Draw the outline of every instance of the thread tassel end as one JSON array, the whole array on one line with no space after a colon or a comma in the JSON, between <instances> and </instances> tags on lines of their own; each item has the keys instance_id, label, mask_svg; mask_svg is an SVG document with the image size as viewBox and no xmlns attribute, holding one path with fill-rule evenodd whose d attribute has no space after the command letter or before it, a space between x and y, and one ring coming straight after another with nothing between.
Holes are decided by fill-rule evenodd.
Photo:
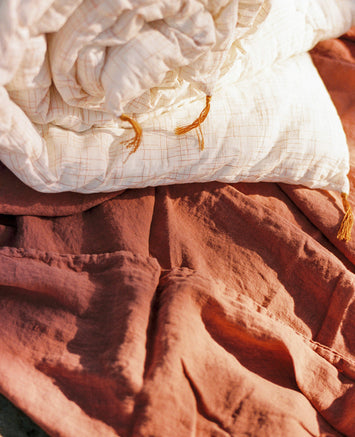
<instances>
[{"instance_id":1,"label":"thread tassel end","mask_svg":"<svg viewBox=\"0 0 355 437\"><path fill-rule=\"evenodd\" d=\"M198 128L197 134L199 145L201 152L204 148L204 139L201 127L201 125L205 120L209 112L210 108L210 106L211 96L206 96L206 103L204 108L201 112L198 118L194 120L191 124L184 126L180 126L175 129L175 134L178 135L182 135L196 128Z\"/></svg>"},{"instance_id":2,"label":"thread tassel end","mask_svg":"<svg viewBox=\"0 0 355 437\"><path fill-rule=\"evenodd\" d=\"M134 153L135 153L139 146L142 138L142 129L138 122L125 114L122 114L120 117L121 120L130 123L135 132L135 136L131 139L124 141L120 143L126 145L127 148L131 148L130 155Z\"/></svg>"},{"instance_id":3,"label":"thread tassel end","mask_svg":"<svg viewBox=\"0 0 355 437\"><path fill-rule=\"evenodd\" d=\"M341 223L337 236L338 239L341 240L348 242L351 240L351 234L354 222L354 217L353 212L351 208L351 206L348 200L348 195L345 193L341 193L345 214Z\"/></svg>"}]
</instances>

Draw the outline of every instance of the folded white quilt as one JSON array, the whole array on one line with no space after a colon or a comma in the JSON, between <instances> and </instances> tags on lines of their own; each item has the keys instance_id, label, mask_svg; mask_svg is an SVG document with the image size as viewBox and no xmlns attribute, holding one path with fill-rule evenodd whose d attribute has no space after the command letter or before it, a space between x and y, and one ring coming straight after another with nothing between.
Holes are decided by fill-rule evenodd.
<instances>
[{"instance_id":1,"label":"folded white quilt","mask_svg":"<svg viewBox=\"0 0 355 437\"><path fill-rule=\"evenodd\" d=\"M320 40L339 35L350 28L354 13L352 0L180 0L175 1L127 0L3 0L0 5L0 159L23 181L35 189L46 192L65 191L93 192L110 191L131 187L214 180L235 182L241 180L256 181L263 180L299 183L309 186L347 191L348 156L345 138L334 108L306 52ZM202 126L206 149L200 151L194 131L182 136L175 136L174 129L195 119L203 107L205 95L212 95L211 110ZM135 135L129 125L119 119L124 112L137 119L144 131L138 151L131 154L122 141Z\"/></svg>"}]
</instances>

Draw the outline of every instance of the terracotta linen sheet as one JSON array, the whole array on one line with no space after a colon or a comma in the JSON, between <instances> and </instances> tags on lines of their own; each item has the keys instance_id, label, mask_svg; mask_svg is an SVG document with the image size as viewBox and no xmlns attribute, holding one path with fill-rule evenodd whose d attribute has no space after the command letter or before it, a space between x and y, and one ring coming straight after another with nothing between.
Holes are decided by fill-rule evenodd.
<instances>
[{"instance_id":1,"label":"terracotta linen sheet","mask_svg":"<svg viewBox=\"0 0 355 437\"><path fill-rule=\"evenodd\" d=\"M0 391L52 436L68 437L129 436L160 437L292 436L355 436L355 428L355 238L349 243L339 242L335 236L344 212L338 194L299 187L264 183L231 185L219 183L178 185L89 196L69 193L46 195L32 192L2 166L0 173ZM346 130L351 140L355 116L350 110L354 102L342 87L350 86L354 67L353 43L335 41L325 48L318 47L314 55L322 74L327 75L335 63L344 73L340 82L331 82L330 91L348 100L336 99L341 115L346 114ZM355 162L352 158L350 203L355 206Z\"/></svg>"}]
</instances>

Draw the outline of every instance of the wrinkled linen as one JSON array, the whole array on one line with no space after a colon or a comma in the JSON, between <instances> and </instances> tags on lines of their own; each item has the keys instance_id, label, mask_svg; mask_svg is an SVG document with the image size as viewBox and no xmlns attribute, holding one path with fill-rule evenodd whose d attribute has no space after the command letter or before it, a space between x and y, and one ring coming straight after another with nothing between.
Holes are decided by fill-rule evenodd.
<instances>
[{"instance_id":1,"label":"wrinkled linen","mask_svg":"<svg viewBox=\"0 0 355 437\"><path fill-rule=\"evenodd\" d=\"M86 196L74 193L44 194L31 191L2 166L0 173L0 391L31 417L52 436L68 437L135 436L261 436L353 436L355 427L354 401L355 397L355 239L346 244L336 239L337 228L344 214L339 194L290 185L269 183L247 184L186 184ZM332 41L318 47L312 56L322 58L321 73L331 84L338 97L351 81L354 63L353 48L343 41ZM350 202L355 208L355 145L351 140ZM337 66L342 69L343 82L333 82L330 76ZM350 107L349 94L343 95Z\"/></svg>"},{"instance_id":2,"label":"wrinkled linen","mask_svg":"<svg viewBox=\"0 0 355 437\"><path fill-rule=\"evenodd\" d=\"M36 190L48 192L73 191L88 193L175 183L201 182L215 180L227 182L267 180L303 184L310 187L347 191L348 160L344 135L330 101L326 99L322 85L303 54L321 40L337 36L349 29L355 16L351 1L245 0L171 2L129 1L51 1L33 0L26 2L7 0L1 3L0 41L2 56L0 60L0 160L24 182ZM199 151L196 131L178 138L173 131L177 126L191 123L203 109L205 94L213 95L211 111L203 126L206 149ZM143 128L142 144L133 156L123 143L134 136L131 126L118 118L123 111L135 116ZM279 165L275 167L275 157L282 150L291 162L280 156ZM285 105L284 118L277 111L280 105ZM301 172L294 168L305 160ZM317 155L318 161L309 160L310 155ZM310 77L308 81L300 80L304 76ZM301 156L301 144L306 149ZM324 119L317 116L322 110Z\"/></svg>"},{"instance_id":3,"label":"wrinkled linen","mask_svg":"<svg viewBox=\"0 0 355 437\"><path fill-rule=\"evenodd\" d=\"M342 120L342 123L347 136L348 142L355 143L355 65L354 61L355 55L354 43L355 39L355 26L342 40L337 40L325 41L312 51L312 58L327 88L331 92L332 99Z\"/></svg>"},{"instance_id":4,"label":"wrinkled linen","mask_svg":"<svg viewBox=\"0 0 355 437\"><path fill-rule=\"evenodd\" d=\"M209 183L131 190L92 209L66 217L22 216L2 227L2 247L0 251L1 290L0 391L53 436L200 436L224 436L244 434L278 436L351 435L354 425L354 266L355 254L353 242L344 249L345 244L336 241L336 227L342 215L340 198L331 203L327 194L302 188L282 187L272 184L228 185ZM314 205L323 212L319 227L312 225Z\"/></svg>"}]
</instances>

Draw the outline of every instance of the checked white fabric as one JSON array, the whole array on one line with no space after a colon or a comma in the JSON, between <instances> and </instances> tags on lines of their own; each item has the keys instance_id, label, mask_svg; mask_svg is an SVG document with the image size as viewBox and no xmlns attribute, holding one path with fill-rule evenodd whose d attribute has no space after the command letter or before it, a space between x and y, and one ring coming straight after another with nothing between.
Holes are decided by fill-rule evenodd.
<instances>
[{"instance_id":1,"label":"checked white fabric","mask_svg":"<svg viewBox=\"0 0 355 437\"><path fill-rule=\"evenodd\" d=\"M322 39L338 36L350 28L354 19L354 3L350 0L191 0L187 1L113 0L2 0L0 7L0 160L28 186L43 192L74 191L86 193L177 183L209 181L277 181L348 192L348 153L345 136L334 107L306 52ZM204 107L205 95L212 95L211 110L202 126L205 148L200 151L195 130L179 137L174 133L175 127L191 123ZM118 118L124 113L136 118L144 131L138 151L132 155L122 142L135 135L130 125Z\"/></svg>"}]
</instances>

